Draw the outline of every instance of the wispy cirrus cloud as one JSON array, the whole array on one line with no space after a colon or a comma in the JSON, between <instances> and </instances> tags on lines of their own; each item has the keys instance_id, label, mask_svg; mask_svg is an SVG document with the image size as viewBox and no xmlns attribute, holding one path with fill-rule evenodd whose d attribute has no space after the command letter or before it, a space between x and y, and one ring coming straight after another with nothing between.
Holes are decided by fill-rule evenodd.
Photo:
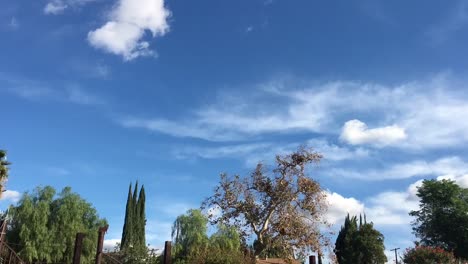
<instances>
[{"instance_id":1,"label":"wispy cirrus cloud","mask_svg":"<svg viewBox=\"0 0 468 264\"><path fill-rule=\"evenodd\" d=\"M51 15L58 15L64 13L67 9L72 8L77 8L83 6L88 3L91 2L96 1L98 0L49 0L43 10L44 14Z\"/></svg>"},{"instance_id":2,"label":"wispy cirrus cloud","mask_svg":"<svg viewBox=\"0 0 468 264\"><path fill-rule=\"evenodd\" d=\"M119 0L117 4L110 13L108 20L104 25L88 33L88 40L91 46L122 57L127 61L143 56L154 56L155 52L150 47L150 42L144 38L149 31L153 38L165 35L169 30L168 18L170 17L171 13L165 6L164 0L143 0L139 1L127 0Z\"/></svg>"},{"instance_id":3,"label":"wispy cirrus cloud","mask_svg":"<svg viewBox=\"0 0 468 264\"><path fill-rule=\"evenodd\" d=\"M451 1L452 7L447 15L437 23L433 25L425 32L432 44L439 45L445 42L455 35L458 32L463 29L466 29L468 25L468 1L465 0Z\"/></svg>"},{"instance_id":4,"label":"wispy cirrus cloud","mask_svg":"<svg viewBox=\"0 0 468 264\"><path fill-rule=\"evenodd\" d=\"M348 168L338 168L330 169L327 174L333 177L338 177L351 178L371 181L388 180L394 180L418 177L448 175L463 175L468 173L468 162L463 161L460 157L454 156L441 158L430 162L423 160L416 160L405 163L397 163L384 168L359 170Z\"/></svg>"},{"instance_id":5,"label":"wispy cirrus cloud","mask_svg":"<svg viewBox=\"0 0 468 264\"><path fill-rule=\"evenodd\" d=\"M73 103L83 105L103 105L107 102L102 98L89 92L89 91L75 84L68 84L62 85L52 84L48 84L44 82L10 75L4 73L0 73L0 82L1 86L0 89L20 97L30 100L47 100Z\"/></svg>"},{"instance_id":6,"label":"wispy cirrus cloud","mask_svg":"<svg viewBox=\"0 0 468 264\"><path fill-rule=\"evenodd\" d=\"M187 113L185 119L173 120L160 117L146 118L132 116L119 119L119 123L126 127L140 128L177 137L188 137L199 138L211 141L221 141L246 140L269 134L323 133L336 135L348 120L365 120L365 124L354 121L345 126L345 132L353 132L344 135L344 139L353 144L367 144L378 146L392 145L403 148L420 149L447 147L458 147L462 143L468 143L468 123L459 121L468 115L468 96L463 91L468 88L468 81L460 80L449 74L438 74L427 79L390 86L381 84L350 81L336 81L324 83L316 83L308 81L299 81L279 80L256 85L249 96L231 94L226 96L221 96L216 102L202 106Z\"/></svg>"},{"instance_id":7,"label":"wispy cirrus cloud","mask_svg":"<svg viewBox=\"0 0 468 264\"><path fill-rule=\"evenodd\" d=\"M211 159L227 158L244 160L247 167L253 167L259 162L268 162L273 160L276 155L280 155L288 153L297 149L300 145L305 144L323 155L325 161L338 161L352 159L360 159L369 156L369 150L362 148L351 148L335 145L322 138L311 139L301 143L282 143L264 142L237 144L222 145L213 147L198 147L194 146L184 147L178 147L174 148L173 153L176 158L183 159L192 159L196 158Z\"/></svg>"}]
</instances>

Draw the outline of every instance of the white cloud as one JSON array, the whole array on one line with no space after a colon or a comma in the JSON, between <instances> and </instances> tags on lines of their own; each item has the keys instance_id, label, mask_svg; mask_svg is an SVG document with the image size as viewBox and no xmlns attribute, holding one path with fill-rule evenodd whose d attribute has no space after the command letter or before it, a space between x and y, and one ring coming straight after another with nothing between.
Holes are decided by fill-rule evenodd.
<instances>
[{"instance_id":1,"label":"white cloud","mask_svg":"<svg viewBox=\"0 0 468 264\"><path fill-rule=\"evenodd\" d=\"M349 143L353 145L365 144L369 144L378 146L382 146L391 145L399 142L407 138L407 136L404 129L396 125L381 127L377 128L369 129L366 124L358 120L354 119L354 120L347 121L343 127L342 132L340 138L344 141Z\"/></svg>"},{"instance_id":2,"label":"white cloud","mask_svg":"<svg viewBox=\"0 0 468 264\"><path fill-rule=\"evenodd\" d=\"M417 160L405 163L395 164L385 168L379 169L355 170L342 168L332 169L327 172L327 174L336 177L343 177L360 179L365 180L377 180L400 179L415 177L429 176L446 175L462 175L468 173L468 163L455 156L450 157L446 157L435 160L431 162L427 162L422 160Z\"/></svg>"},{"instance_id":3,"label":"white cloud","mask_svg":"<svg viewBox=\"0 0 468 264\"><path fill-rule=\"evenodd\" d=\"M58 1L52 1L48 3L47 4L44 8L44 13L47 14L51 14L55 15L63 13L64 11L68 6L62 1L56 0Z\"/></svg>"},{"instance_id":4,"label":"white cloud","mask_svg":"<svg viewBox=\"0 0 468 264\"><path fill-rule=\"evenodd\" d=\"M48 15L58 15L64 13L66 9L71 8L76 8L84 5L89 2L95 1L97 0L49 0L45 7L44 8L44 13Z\"/></svg>"},{"instance_id":5,"label":"white cloud","mask_svg":"<svg viewBox=\"0 0 468 264\"><path fill-rule=\"evenodd\" d=\"M390 86L372 83L337 81L320 84L308 81L286 80L281 79L256 86L257 89L251 89L248 97L242 94L221 95L214 103L202 106L186 114L184 119L176 120L169 120L161 118L140 118L136 117L124 118L120 123L128 127L137 127L178 137L191 137L214 141L223 141L249 139L262 135L274 133L283 133L294 134L298 132L309 132L336 135L345 121L357 119L365 120L370 129L356 122L348 123L348 128L354 133L343 136L355 143L359 142L380 145L392 144L397 147L416 150L432 148L458 147L464 143L468 143L468 122L461 122L468 114L468 96L462 91L468 88L467 82L460 81L448 74L440 74L426 80L411 82ZM391 126L378 127L380 124L398 124Z\"/></svg>"},{"instance_id":6,"label":"white cloud","mask_svg":"<svg viewBox=\"0 0 468 264\"><path fill-rule=\"evenodd\" d=\"M437 177L438 180L442 180L443 179L455 181L458 185L464 188L468 188L468 174L446 174L448 175L444 175Z\"/></svg>"},{"instance_id":7,"label":"white cloud","mask_svg":"<svg viewBox=\"0 0 468 264\"><path fill-rule=\"evenodd\" d=\"M6 190L6 191L2 193L1 201L7 201L11 203L15 203L19 201L22 195L20 192L12 190Z\"/></svg>"},{"instance_id":8,"label":"white cloud","mask_svg":"<svg viewBox=\"0 0 468 264\"><path fill-rule=\"evenodd\" d=\"M302 143L284 143L262 142L259 143L252 143L224 145L213 147L198 147L194 146L188 147L174 147L173 154L176 158L183 159L195 159L199 158L208 159L228 158L245 160L246 167L253 167L259 162L272 162L277 154L284 154L296 150ZM312 139L307 141L307 146L320 153L324 156L324 161L336 161L365 158L369 155L369 151L362 148L351 149L346 147L343 147L330 143L324 139L319 138L317 139Z\"/></svg>"},{"instance_id":9,"label":"white cloud","mask_svg":"<svg viewBox=\"0 0 468 264\"><path fill-rule=\"evenodd\" d=\"M334 192L332 193L328 192L326 197L329 208L325 217L328 223L333 225L338 224L342 224L347 214L356 215L360 214L364 212L364 204L356 199L351 197L352 198L346 198L339 194Z\"/></svg>"},{"instance_id":10,"label":"white cloud","mask_svg":"<svg viewBox=\"0 0 468 264\"><path fill-rule=\"evenodd\" d=\"M121 240L119 239L105 239L103 244L104 250L105 251L114 251L115 247L116 249L117 244L121 242Z\"/></svg>"},{"instance_id":11,"label":"white cloud","mask_svg":"<svg viewBox=\"0 0 468 264\"><path fill-rule=\"evenodd\" d=\"M153 50L150 49L148 41L143 40L147 30L150 31L153 37L165 35L169 30L168 19L171 13L164 5L164 0L142 0L138 1L130 0L120 0L116 6L110 13L109 20L101 27L88 33L88 40L91 45L96 48L102 49L110 53L123 56L124 60L131 60L141 56L151 56L155 54Z\"/></svg>"},{"instance_id":12,"label":"white cloud","mask_svg":"<svg viewBox=\"0 0 468 264\"><path fill-rule=\"evenodd\" d=\"M67 85L64 87L55 87L55 85L48 85L41 81L32 80L8 75L0 72L0 90L4 90L8 92L29 100L46 100L68 102L84 105L102 105L106 103L103 99L91 93L85 89L75 84Z\"/></svg>"}]
</instances>

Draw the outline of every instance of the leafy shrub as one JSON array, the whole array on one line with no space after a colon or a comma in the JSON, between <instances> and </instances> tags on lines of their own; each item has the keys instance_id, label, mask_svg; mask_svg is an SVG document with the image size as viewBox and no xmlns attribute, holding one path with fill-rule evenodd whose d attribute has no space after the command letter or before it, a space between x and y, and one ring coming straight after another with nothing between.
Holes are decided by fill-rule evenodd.
<instances>
[{"instance_id":1,"label":"leafy shrub","mask_svg":"<svg viewBox=\"0 0 468 264\"><path fill-rule=\"evenodd\" d=\"M416 248L408 248L404 254L403 261L407 264L453 264L457 263L453 253L445 251L444 249L437 247L419 246L414 247Z\"/></svg>"}]
</instances>

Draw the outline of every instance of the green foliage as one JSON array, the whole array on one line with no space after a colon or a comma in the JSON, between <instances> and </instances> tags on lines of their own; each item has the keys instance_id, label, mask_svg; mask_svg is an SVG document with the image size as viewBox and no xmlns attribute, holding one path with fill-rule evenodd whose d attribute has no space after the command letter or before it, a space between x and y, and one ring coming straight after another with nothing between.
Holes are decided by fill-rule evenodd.
<instances>
[{"instance_id":1,"label":"green foliage","mask_svg":"<svg viewBox=\"0 0 468 264\"><path fill-rule=\"evenodd\" d=\"M0 150L0 197L2 192L3 191L5 186L4 185L6 181L8 178L9 167L8 167L11 163L6 160L6 156L7 154L5 150Z\"/></svg>"},{"instance_id":2,"label":"green foliage","mask_svg":"<svg viewBox=\"0 0 468 264\"><path fill-rule=\"evenodd\" d=\"M351 219L349 215L345 218L345 222L338 235L335 245L335 253L339 264L352 264L356 263L367 264L376 264L385 263L387 259L384 253L385 248L384 245L384 237L379 231L375 230L372 223L363 222L361 217L358 225L357 216L353 216Z\"/></svg>"},{"instance_id":3,"label":"green foliage","mask_svg":"<svg viewBox=\"0 0 468 264\"><path fill-rule=\"evenodd\" d=\"M173 259L175 264L244 264L252 263L253 259L248 254L244 254L244 248L239 233L234 227L229 227L222 225L218 226L217 230L209 239L206 233L208 221L207 217L199 210L191 209L186 214L178 217L174 223L172 231L173 245Z\"/></svg>"},{"instance_id":4,"label":"green foliage","mask_svg":"<svg viewBox=\"0 0 468 264\"><path fill-rule=\"evenodd\" d=\"M452 181L446 180L439 181L435 180L425 180L419 189L417 194L420 199L420 209L409 214L417 218L413 223L413 230L417 237L421 238L421 244L427 246L440 247L448 251L453 251L456 257L468 259L468 229L466 228L468 225L468 189L462 188Z\"/></svg>"},{"instance_id":5,"label":"green foliage","mask_svg":"<svg viewBox=\"0 0 468 264\"><path fill-rule=\"evenodd\" d=\"M77 194L72 192L70 187L65 187L57 197L56 192L50 185L43 188L38 188L31 194L25 193L21 199L17 206L12 206L9 210L10 225L7 234L7 238L8 242L13 244L22 258L30 262L35 261L58 262L71 263L72 259L75 239L78 232L85 233L82 255L83 262L90 262L94 257L97 240L97 231L99 227L106 225L106 221L99 218L95 209Z\"/></svg>"},{"instance_id":6,"label":"green foliage","mask_svg":"<svg viewBox=\"0 0 468 264\"><path fill-rule=\"evenodd\" d=\"M438 247L417 246L414 248L408 248L404 254L403 261L406 264L431 264L435 263L452 264L458 263L455 258L453 253L448 252L443 249Z\"/></svg>"},{"instance_id":7,"label":"green foliage","mask_svg":"<svg viewBox=\"0 0 468 264\"><path fill-rule=\"evenodd\" d=\"M128 254L128 257L132 259L131 261L135 262L134 258L143 258L146 254L147 249L146 245L145 232L146 219L145 212L145 193L144 186L141 187L139 194L138 193L138 182L136 182L133 193L132 192L132 185L130 184L128 193L125 216L123 231L122 232L121 245L120 249Z\"/></svg>"},{"instance_id":8,"label":"green foliage","mask_svg":"<svg viewBox=\"0 0 468 264\"><path fill-rule=\"evenodd\" d=\"M181 259L186 259L190 256L196 255L205 250L208 243L208 237L206 236L208 219L204 216L200 210L191 209L184 215L178 216L173 225L172 232L172 237L174 244L174 257L176 260Z\"/></svg>"}]
</instances>

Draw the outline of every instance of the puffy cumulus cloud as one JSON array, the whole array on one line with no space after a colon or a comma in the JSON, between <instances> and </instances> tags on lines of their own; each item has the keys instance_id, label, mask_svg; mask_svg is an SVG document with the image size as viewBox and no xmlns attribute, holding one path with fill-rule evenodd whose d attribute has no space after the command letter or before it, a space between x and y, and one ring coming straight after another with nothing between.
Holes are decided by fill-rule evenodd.
<instances>
[{"instance_id":1,"label":"puffy cumulus cloud","mask_svg":"<svg viewBox=\"0 0 468 264\"><path fill-rule=\"evenodd\" d=\"M388 191L380 193L363 200L359 200L355 198L342 196L341 194L328 192L326 194L328 205L329 206L325 218L330 224L338 226L342 224L347 214L354 215L365 214L368 221L371 221L379 226L409 225L411 221L409 214L410 211L418 209L419 199L416 195L417 191L417 187L421 185L422 181L417 181L409 186L405 191Z\"/></svg>"},{"instance_id":2,"label":"puffy cumulus cloud","mask_svg":"<svg viewBox=\"0 0 468 264\"><path fill-rule=\"evenodd\" d=\"M380 146L391 144L397 147L414 150L439 148L456 147L468 142L468 122L461 122L468 114L468 95L462 91L468 88L468 82L460 80L449 74L439 74L423 80L403 83L398 85L387 85L369 82L337 81L322 83L298 80L294 78L280 78L253 86L248 97L243 94L232 93L220 95L214 103L203 105L185 114L183 119L171 120L158 117L149 118L127 117L127 122L119 122L125 126L141 128L177 137L187 137L200 138L211 141L223 141L251 139L261 135L276 133L289 134L308 132L329 135L334 135L342 128L345 121L352 120L366 120L366 124L355 121L346 124L343 138L355 144L365 143ZM381 127L381 123L391 125Z\"/></svg>"},{"instance_id":3,"label":"puffy cumulus cloud","mask_svg":"<svg viewBox=\"0 0 468 264\"><path fill-rule=\"evenodd\" d=\"M15 203L19 201L22 195L20 192L13 190L6 190L6 191L2 193L1 199L2 201L6 201L11 203Z\"/></svg>"},{"instance_id":4,"label":"puffy cumulus cloud","mask_svg":"<svg viewBox=\"0 0 468 264\"><path fill-rule=\"evenodd\" d=\"M103 245L105 251L114 251L116 248L117 244L118 244L122 241L119 239L105 239Z\"/></svg>"},{"instance_id":5,"label":"puffy cumulus cloud","mask_svg":"<svg viewBox=\"0 0 468 264\"><path fill-rule=\"evenodd\" d=\"M443 175L436 178L439 180L445 179L447 180L451 180L455 182L459 185L464 188L468 188L468 174L457 174L459 175L453 174L446 174L448 175Z\"/></svg>"},{"instance_id":6,"label":"puffy cumulus cloud","mask_svg":"<svg viewBox=\"0 0 468 264\"><path fill-rule=\"evenodd\" d=\"M164 5L164 0L142 0L138 1L130 0L120 0L116 6L110 13L109 20L101 27L88 33L88 41L94 47L110 53L123 56L124 60L131 60L141 56L151 56L155 54L150 48L150 43L144 39L145 35L147 31L151 32L153 38L159 36L165 35L169 30L168 19L171 13Z\"/></svg>"},{"instance_id":7,"label":"puffy cumulus cloud","mask_svg":"<svg viewBox=\"0 0 468 264\"><path fill-rule=\"evenodd\" d=\"M325 218L329 224L342 224L347 214L356 215L360 214L364 212L364 204L358 200L354 198L346 198L339 194L334 192L326 192L326 199L329 207L327 212Z\"/></svg>"},{"instance_id":8,"label":"puffy cumulus cloud","mask_svg":"<svg viewBox=\"0 0 468 264\"><path fill-rule=\"evenodd\" d=\"M407 138L407 136L404 129L396 125L381 127L377 128L369 129L366 124L356 119L348 121L344 124L340 138L344 141L353 145L366 144L374 145L379 146L385 146L394 144L399 142Z\"/></svg>"}]
</instances>

